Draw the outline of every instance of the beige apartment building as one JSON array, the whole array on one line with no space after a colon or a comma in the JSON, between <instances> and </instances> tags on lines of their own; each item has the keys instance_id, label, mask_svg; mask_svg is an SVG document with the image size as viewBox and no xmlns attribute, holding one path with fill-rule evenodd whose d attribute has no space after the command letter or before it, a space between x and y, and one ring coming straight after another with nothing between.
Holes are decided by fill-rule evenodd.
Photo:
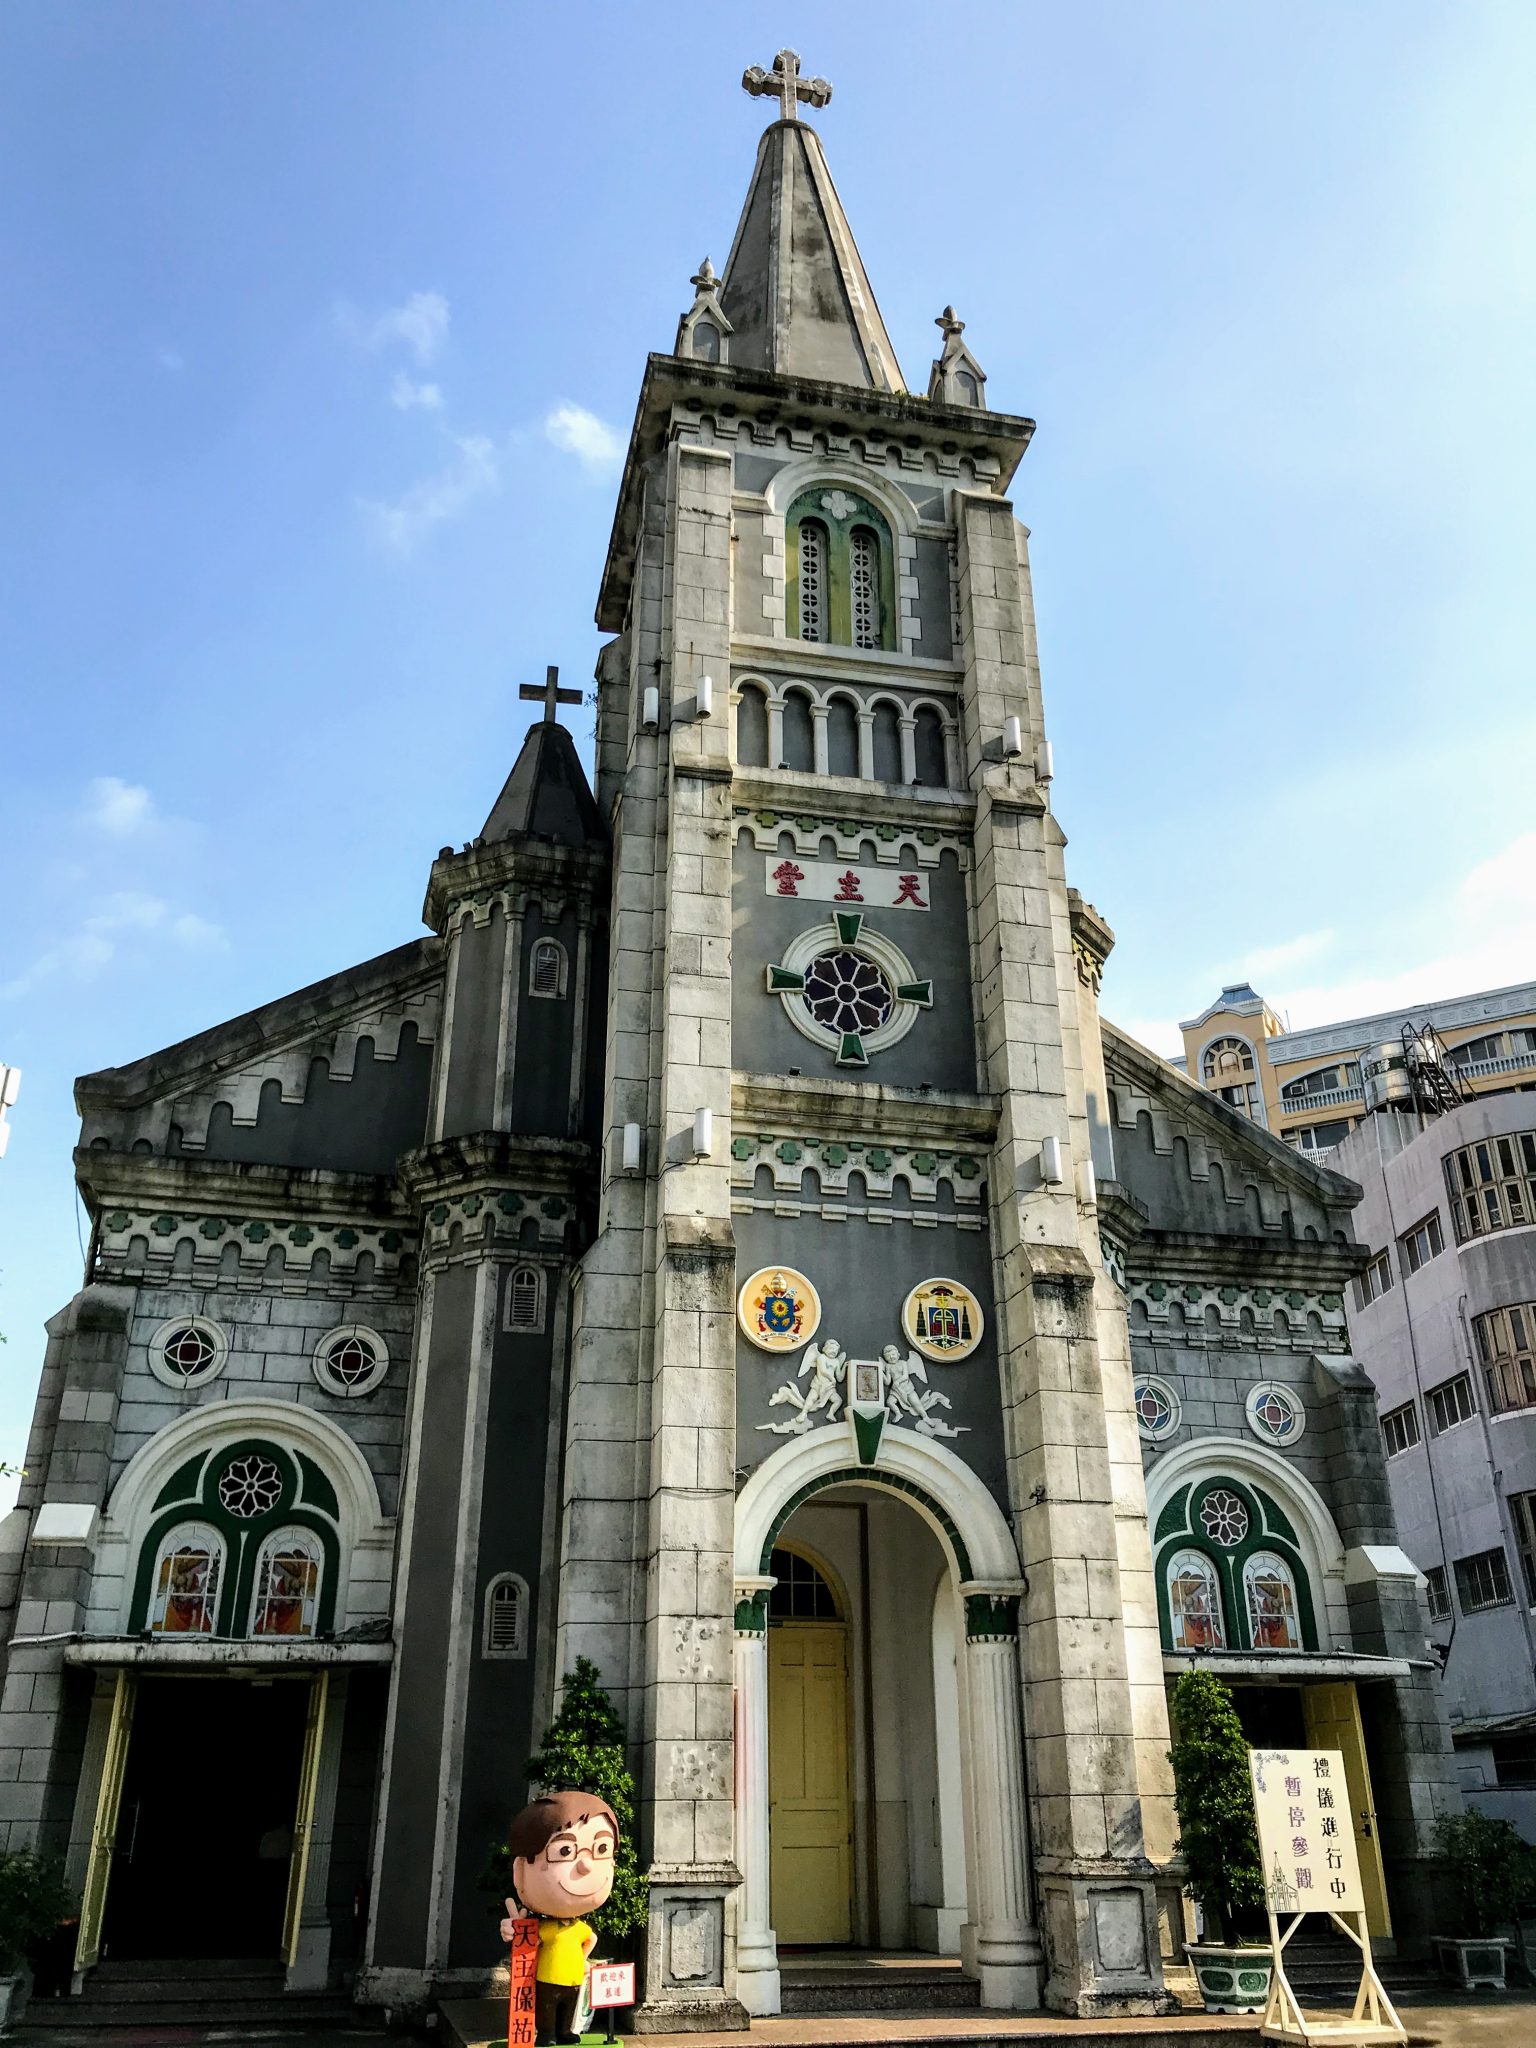
<instances>
[{"instance_id":1,"label":"beige apartment building","mask_svg":"<svg viewBox=\"0 0 1536 2048\"><path fill-rule=\"evenodd\" d=\"M1249 983L1230 984L1199 1016L1180 1024L1185 1057L1172 1063L1224 1101L1311 1158L1325 1160L1366 1115L1361 1065L1395 1047L1394 1056L1437 1062L1447 1073L1452 1100L1536 1088L1536 981L1527 983L1292 1032Z\"/></svg>"}]
</instances>

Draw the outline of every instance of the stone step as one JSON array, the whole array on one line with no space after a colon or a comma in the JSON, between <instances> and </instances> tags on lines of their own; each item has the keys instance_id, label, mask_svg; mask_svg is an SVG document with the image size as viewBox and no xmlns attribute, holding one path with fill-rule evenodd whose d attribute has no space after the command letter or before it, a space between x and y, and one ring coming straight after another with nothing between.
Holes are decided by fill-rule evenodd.
<instances>
[{"instance_id":1,"label":"stone step","mask_svg":"<svg viewBox=\"0 0 1536 2048\"><path fill-rule=\"evenodd\" d=\"M913 2013L974 2010L980 2007L980 1983L954 1968L851 1969L781 1969L782 2012L786 2015L824 2015L870 2013Z\"/></svg>"},{"instance_id":2,"label":"stone step","mask_svg":"<svg viewBox=\"0 0 1536 2048\"><path fill-rule=\"evenodd\" d=\"M284 1964L269 1956L250 1957L105 1959L91 1970L89 1981L117 1983L148 1979L167 1982L183 1979L205 1985L211 1980L257 1979L280 1984L284 1975Z\"/></svg>"},{"instance_id":3,"label":"stone step","mask_svg":"<svg viewBox=\"0 0 1536 2048\"><path fill-rule=\"evenodd\" d=\"M309 2030L340 2027L355 2018L355 2009L346 1995L302 1994L291 1996L205 1999L200 2005L188 2000L77 1998L31 2001L17 2037L65 2032L95 2035L102 2030L194 2029L198 2031Z\"/></svg>"},{"instance_id":4,"label":"stone step","mask_svg":"<svg viewBox=\"0 0 1536 2048\"><path fill-rule=\"evenodd\" d=\"M94 1972L79 1996L66 2001L84 2009L99 2003L184 2003L215 2008L231 2000L286 1999L282 1972L257 1971L245 1976L230 1974L212 1978L148 1975L105 1978Z\"/></svg>"}]
</instances>

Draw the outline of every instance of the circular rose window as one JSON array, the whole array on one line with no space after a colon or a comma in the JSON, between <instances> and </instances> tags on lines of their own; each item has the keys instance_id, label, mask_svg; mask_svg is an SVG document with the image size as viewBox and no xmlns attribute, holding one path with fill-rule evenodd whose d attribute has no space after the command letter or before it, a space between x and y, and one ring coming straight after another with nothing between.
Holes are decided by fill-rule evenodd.
<instances>
[{"instance_id":1,"label":"circular rose window","mask_svg":"<svg viewBox=\"0 0 1536 2048\"><path fill-rule=\"evenodd\" d=\"M889 1020L896 1000L893 986L881 967L869 958L846 948L817 955L804 972L804 1001L813 1021L836 1033L872 1033Z\"/></svg>"},{"instance_id":2,"label":"circular rose window","mask_svg":"<svg viewBox=\"0 0 1536 2048\"><path fill-rule=\"evenodd\" d=\"M358 1325L349 1325L325 1334L316 1349L313 1362L316 1379L326 1391L342 1398L355 1398L370 1393L382 1380L389 1364L388 1350L383 1339L374 1331Z\"/></svg>"},{"instance_id":3,"label":"circular rose window","mask_svg":"<svg viewBox=\"0 0 1536 2048\"><path fill-rule=\"evenodd\" d=\"M269 1511L278 1504L282 1493L282 1473L275 1462L257 1453L250 1453L231 1462L218 1482L218 1497L222 1506L236 1519L252 1519Z\"/></svg>"},{"instance_id":4,"label":"circular rose window","mask_svg":"<svg viewBox=\"0 0 1536 2048\"><path fill-rule=\"evenodd\" d=\"M1204 1532L1211 1541L1224 1548L1234 1548L1243 1541L1249 1530L1250 1518L1244 1503L1233 1491L1218 1487L1206 1496L1199 1511L1199 1519Z\"/></svg>"},{"instance_id":5,"label":"circular rose window","mask_svg":"<svg viewBox=\"0 0 1536 2048\"><path fill-rule=\"evenodd\" d=\"M162 1325L149 1342L148 1360L151 1371L163 1384L179 1389L199 1386L217 1375L225 1363L228 1352L227 1339L219 1326L201 1317L183 1316Z\"/></svg>"}]
</instances>

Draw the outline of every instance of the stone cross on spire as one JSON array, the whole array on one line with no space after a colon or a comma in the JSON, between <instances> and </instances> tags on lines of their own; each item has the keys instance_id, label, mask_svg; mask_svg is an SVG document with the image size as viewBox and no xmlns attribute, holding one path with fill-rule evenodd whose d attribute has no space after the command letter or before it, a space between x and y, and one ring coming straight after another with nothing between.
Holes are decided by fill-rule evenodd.
<instances>
[{"instance_id":1,"label":"stone cross on spire","mask_svg":"<svg viewBox=\"0 0 1536 2048\"><path fill-rule=\"evenodd\" d=\"M775 57L770 71L754 65L743 73L742 86L751 96L777 96L781 102L781 120L798 121L797 102L803 101L819 108L828 104L832 95L832 85L820 77L801 79L798 53L784 48Z\"/></svg>"},{"instance_id":2,"label":"stone cross on spire","mask_svg":"<svg viewBox=\"0 0 1536 2048\"><path fill-rule=\"evenodd\" d=\"M519 685L519 696L521 700L542 701L544 706L543 723L554 723L557 718L557 704L578 705L582 702L582 691L558 688L558 668L552 665L547 668L545 685L525 684Z\"/></svg>"}]
</instances>

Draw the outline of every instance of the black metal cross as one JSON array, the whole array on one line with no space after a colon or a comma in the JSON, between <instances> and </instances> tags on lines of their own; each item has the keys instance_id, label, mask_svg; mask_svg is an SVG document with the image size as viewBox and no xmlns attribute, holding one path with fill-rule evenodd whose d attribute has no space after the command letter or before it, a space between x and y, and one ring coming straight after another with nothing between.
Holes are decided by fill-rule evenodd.
<instances>
[{"instance_id":1,"label":"black metal cross","mask_svg":"<svg viewBox=\"0 0 1536 2048\"><path fill-rule=\"evenodd\" d=\"M558 688L558 668L552 664L548 668L545 685L525 684L519 686L519 698L525 700L543 702L543 722L556 722L558 704L579 705L583 700L583 693L578 690Z\"/></svg>"}]
</instances>

